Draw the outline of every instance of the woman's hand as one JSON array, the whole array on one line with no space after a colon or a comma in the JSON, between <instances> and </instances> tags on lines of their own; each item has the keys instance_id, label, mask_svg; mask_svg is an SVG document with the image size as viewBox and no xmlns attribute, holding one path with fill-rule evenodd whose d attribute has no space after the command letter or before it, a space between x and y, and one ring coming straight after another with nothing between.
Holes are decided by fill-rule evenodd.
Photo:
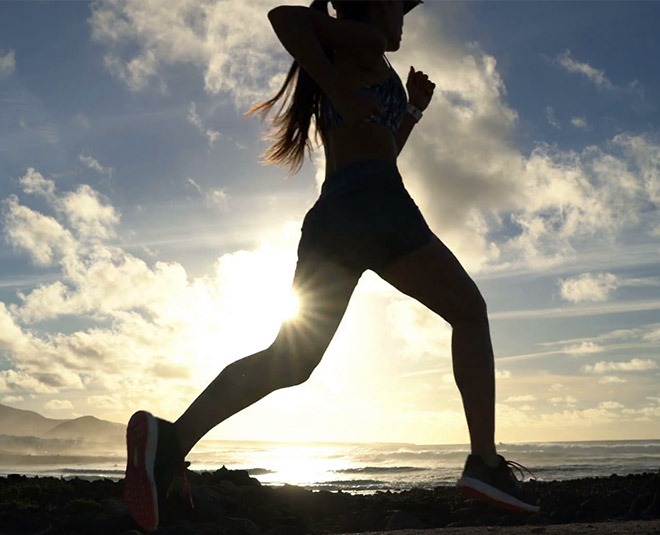
<instances>
[{"instance_id":1,"label":"woman's hand","mask_svg":"<svg viewBox=\"0 0 660 535\"><path fill-rule=\"evenodd\" d=\"M422 111L427 108L433 95L434 90L436 86L433 82L428 79L428 76L421 71L415 71L413 66L411 66L408 76L406 84L410 103Z\"/></svg>"}]
</instances>

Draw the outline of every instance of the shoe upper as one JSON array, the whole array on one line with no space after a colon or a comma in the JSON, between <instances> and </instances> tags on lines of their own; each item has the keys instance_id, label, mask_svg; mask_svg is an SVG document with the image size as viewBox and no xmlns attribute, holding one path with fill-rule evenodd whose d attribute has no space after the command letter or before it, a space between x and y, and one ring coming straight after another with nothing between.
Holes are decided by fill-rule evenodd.
<instances>
[{"instance_id":1,"label":"shoe upper","mask_svg":"<svg viewBox=\"0 0 660 535\"><path fill-rule=\"evenodd\" d=\"M479 480L485 484L513 497L527 504L536 505L538 501L533 495L525 490L522 485L522 480L526 472L533 476L532 472L520 464L513 461L508 461L502 456L498 454L498 465L495 467L488 466L479 455L468 455L463 473L463 478L469 478ZM516 474L520 475L521 479L516 478Z\"/></svg>"}]
</instances>

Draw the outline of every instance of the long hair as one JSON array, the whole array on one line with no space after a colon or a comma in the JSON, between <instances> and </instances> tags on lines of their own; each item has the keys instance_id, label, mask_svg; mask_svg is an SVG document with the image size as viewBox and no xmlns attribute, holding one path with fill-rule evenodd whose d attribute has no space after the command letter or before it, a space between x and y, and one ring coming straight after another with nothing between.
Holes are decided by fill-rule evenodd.
<instances>
[{"instance_id":1,"label":"long hair","mask_svg":"<svg viewBox=\"0 0 660 535\"><path fill-rule=\"evenodd\" d=\"M320 102L323 91L299 64L294 59L283 85L277 94L271 99L254 105L243 116L248 116L258 112L263 120L277 102L284 96L284 100L271 124L273 133L263 138L275 142L260 156L262 165L276 164L290 167L288 178L300 171L304 160L305 147L310 154L313 148L309 139L309 131L312 115L315 120L315 141L318 145L318 133L323 138L323 132L317 127L320 123ZM350 0L331 0L340 18L367 22L369 2ZM328 6L329 0L313 0L309 9L314 9L329 15ZM329 60L334 61L332 50L324 50ZM282 111L288 99L289 107ZM290 98L294 80L293 98Z\"/></svg>"}]
</instances>

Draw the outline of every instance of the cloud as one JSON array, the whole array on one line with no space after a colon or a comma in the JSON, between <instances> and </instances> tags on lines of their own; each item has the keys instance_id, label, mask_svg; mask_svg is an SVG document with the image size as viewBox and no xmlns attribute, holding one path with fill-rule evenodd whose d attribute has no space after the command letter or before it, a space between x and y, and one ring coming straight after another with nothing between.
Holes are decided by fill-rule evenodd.
<instances>
[{"instance_id":1,"label":"cloud","mask_svg":"<svg viewBox=\"0 0 660 535\"><path fill-rule=\"evenodd\" d=\"M600 374L613 371L618 371L631 372L652 370L658 368L658 362L652 359L634 358L626 362L612 362L602 361L592 365L586 365L582 367L582 370L588 373Z\"/></svg>"},{"instance_id":2,"label":"cloud","mask_svg":"<svg viewBox=\"0 0 660 535\"><path fill-rule=\"evenodd\" d=\"M72 403L68 400L53 399L44 404L44 408L48 410L71 410L74 408Z\"/></svg>"},{"instance_id":3,"label":"cloud","mask_svg":"<svg viewBox=\"0 0 660 535\"><path fill-rule=\"evenodd\" d=\"M11 75L15 70L16 66L15 51L11 49L5 53L3 49L0 49L0 77Z\"/></svg>"},{"instance_id":4,"label":"cloud","mask_svg":"<svg viewBox=\"0 0 660 535\"><path fill-rule=\"evenodd\" d=\"M595 68L586 63L575 60L572 56L570 50L567 50L556 57L556 62L562 67L569 72L583 75L584 76L598 87L604 89L614 89L615 87L609 79L605 75L604 71Z\"/></svg>"},{"instance_id":5,"label":"cloud","mask_svg":"<svg viewBox=\"0 0 660 535\"><path fill-rule=\"evenodd\" d=\"M221 135L220 132L205 127L201 119L196 110L196 104L193 102L189 105L187 119L189 123L197 127L198 130L207 137L208 141L209 148L213 148L214 145L218 138L222 137L222 133Z\"/></svg>"},{"instance_id":6,"label":"cloud","mask_svg":"<svg viewBox=\"0 0 660 535\"><path fill-rule=\"evenodd\" d=\"M11 369L0 370L0 393L17 396L67 393L67 399L110 411L122 411L122 407L141 403L149 399L167 413L207 383L209 376L240 355L258 351L272 342L281 318L277 305L287 299L296 256L264 246L254 251L240 251L219 258L213 273L193 280L179 263L160 262L149 263L112 244L120 220L116 210L89 186L80 186L74 191L60 191L51 180L32 169L21 180L24 199L12 194L6 201L3 213L5 238L20 251L26 252L37 267L47 266L54 277L17 294L15 304L0 303L0 348ZM41 327L42 322L66 320L67 332L50 332ZM50 216L24 204L34 196L39 196L39 207ZM160 399L164 387L176 392L170 399ZM148 386L141 382L146 373L151 378Z\"/></svg>"},{"instance_id":7,"label":"cloud","mask_svg":"<svg viewBox=\"0 0 660 535\"><path fill-rule=\"evenodd\" d=\"M598 383L601 384L616 384L624 383L628 382L624 379L620 378L616 376L604 376L600 378L599 377Z\"/></svg>"},{"instance_id":8,"label":"cloud","mask_svg":"<svg viewBox=\"0 0 660 535\"><path fill-rule=\"evenodd\" d=\"M570 50L566 50L562 53L557 55L554 62L567 72L585 77L588 81L595 85L599 90L603 90L615 95L633 95L643 103L645 100L645 93L643 87L636 79L624 86L619 86L610 81L603 70L598 69L585 62L579 61L574 58ZM582 125L573 123L577 127L581 129Z\"/></svg>"},{"instance_id":9,"label":"cloud","mask_svg":"<svg viewBox=\"0 0 660 535\"><path fill-rule=\"evenodd\" d=\"M587 130L589 127L586 119L582 117L572 117L571 120L571 124L576 128L584 130Z\"/></svg>"},{"instance_id":10,"label":"cloud","mask_svg":"<svg viewBox=\"0 0 660 535\"><path fill-rule=\"evenodd\" d=\"M564 352L570 355L578 356L597 353L605 351L603 347L592 342L584 341L579 344L574 345L564 348Z\"/></svg>"},{"instance_id":11,"label":"cloud","mask_svg":"<svg viewBox=\"0 0 660 535\"><path fill-rule=\"evenodd\" d=\"M531 395L519 395L515 396L510 396L503 402L508 403L516 403L523 402L536 401L537 399L535 396Z\"/></svg>"},{"instance_id":12,"label":"cloud","mask_svg":"<svg viewBox=\"0 0 660 535\"><path fill-rule=\"evenodd\" d=\"M598 409L614 410L624 408L624 407L625 406L618 402L614 401L605 401L600 403L599 402Z\"/></svg>"},{"instance_id":13,"label":"cloud","mask_svg":"<svg viewBox=\"0 0 660 535\"><path fill-rule=\"evenodd\" d=\"M611 293L619 287L619 282L617 277L610 273L600 273L596 274L586 273L579 276L560 280L560 288L561 296L564 300L575 303L588 302L603 302L607 301Z\"/></svg>"},{"instance_id":14,"label":"cloud","mask_svg":"<svg viewBox=\"0 0 660 535\"><path fill-rule=\"evenodd\" d=\"M572 396L568 395L561 397L554 397L549 400L553 405L565 405L570 407L575 406L578 400Z\"/></svg>"},{"instance_id":15,"label":"cloud","mask_svg":"<svg viewBox=\"0 0 660 535\"><path fill-rule=\"evenodd\" d=\"M557 119L553 107L547 105L546 110L546 118L549 124L555 128L557 129L561 129L561 125Z\"/></svg>"},{"instance_id":16,"label":"cloud","mask_svg":"<svg viewBox=\"0 0 660 535\"><path fill-rule=\"evenodd\" d=\"M230 206L231 197L225 189L221 188L211 188L204 190L196 181L191 178L187 178L186 183L198 192L206 201L207 205L216 207L222 211L227 210Z\"/></svg>"},{"instance_id":17,"label":"cloud","mask_svg":"<svg viewBox=\"0 0 660 535\"><path fill-rule=\"evenodd\" d=\"M263 68L271 62L273 48L278 43L265 14L275 5L265 0L250 2L239 0L205 0L164 3L158 0L107 0L93 4L90 20L93 39L106 47L104 63L112 74L134 91L144 90L155 80L164 85L163 71L172 66L187 64L195 65L203 71L204 88L211 94L226 92L233 96L238 107L242 108L255 101L263 99L277 68Z\"/></svg>"},{"instance_id":18,"label":"cloud","mask_svg":"<svg viewBox=\"0 0 660 535\"><path fill-rule=\"evenodd\" d=\"M88 168L98 172L102 174L107 174L111 179L113 168L109 167L102 166L94 157L84 154L80 154L78 157L79 161Z\"/></svg>"},{"instance_id":19,"label":"cloud","mask_svg":"<svg viewBox=\"0 0 660 535\"><path fill-rule=\"evenodd\" d=\"M539 142L530 154L522 154L516 143L519 115L505 103L506 88L494 57L480 49L478 43L452 43L442 34L428 30L428 23L422 18L413 18L404 57L394 59L404 65L422 65L436 85L435 97L426 113L432 120L423 121L416 129L415 143L407 146L399 161L408 187L433 228L442 229L442 238L470 270L505 270L516 266L543 267L566 262L586 240L613 240L623 228L640 220L640 207L656 197L655 177L643 178L636 163L659 147L652 139L624 134L603 147L590 146L579 153ZM278 43L264 15L271 2L212 1L178 2L174 8L156 0L133 1L108 0L94 4L90 20L93 38L104 46L111 71L135 90L147 88L152 80L162 80L171 66L190 64L202 70L207 93L226 93L240 109L271 96L283 81L283 71L291 59ZM606 87L609 82L602 72L572 58L569 50L556 61ZM193 101L188 109L188 121L209 139L210 147L218 139L202 120ZM643 181L648 182L647 193L639 191ZM446 8L440 3L432 6L439 11ZM654 160L644 160L646 170ZM228 9L233 17L223 16Z\"/></svg>"}]
</instances>

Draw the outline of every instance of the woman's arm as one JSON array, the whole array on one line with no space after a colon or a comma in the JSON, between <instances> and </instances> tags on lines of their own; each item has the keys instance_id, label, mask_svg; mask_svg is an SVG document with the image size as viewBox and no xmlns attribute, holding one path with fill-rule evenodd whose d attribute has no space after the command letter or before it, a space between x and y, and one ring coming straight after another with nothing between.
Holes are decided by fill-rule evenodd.
<instances>
[{"instance_id":1,"label":"woman's arm","mask_svg":"<svg viewBox=\"0 0 660 535\"><path fill-rule=\"evenodd\" d=\"M313 30L313 26L309 16L309 8L302 6L281 6L270 11L268 16L274 31L284 47L299 64L319 86L328 97L333 100L345 90L337 71L326 55L317 36Z\"/></svg>"}]
</instances>

